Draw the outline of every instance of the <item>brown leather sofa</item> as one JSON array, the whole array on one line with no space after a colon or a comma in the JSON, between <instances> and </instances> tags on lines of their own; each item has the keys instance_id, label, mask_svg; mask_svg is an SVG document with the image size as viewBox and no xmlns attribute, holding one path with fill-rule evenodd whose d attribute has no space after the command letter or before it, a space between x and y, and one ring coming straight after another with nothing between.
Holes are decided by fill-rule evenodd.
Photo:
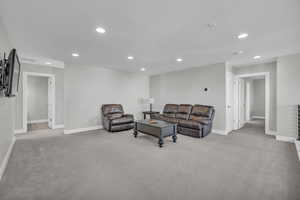
<instances>
[{"instance_id":1,"label":"brown leather sofa","mask_svg":"<svg viewBox=\"0 0 300 200\"><path fill-rule=\"evenodd\" d=\"M105 130L112 132L127 130L132 129L134 126L134 116L130 114L124 114L123 108L122 105L118 104L105 104L101 106L102 116L102 123Z\"/></svg>"},{"instance_id":2,"label":"brown leather sofa","mask_svg":"<svg viewBox=\"0 0 300 200\"><path fill-rule=\"evenodd\" d=\"M213 106L201 105L195 105L193 106L189 104L179 104L181 105L173 104L165 104L162 114L157 114L151 115L151 118L154 119L166 121L170 123L177 123L177 132L181 134L200 138L206 136L211 132L212 128L213 119L214 119L215 110Z\"/></svg>"}]
</instances>

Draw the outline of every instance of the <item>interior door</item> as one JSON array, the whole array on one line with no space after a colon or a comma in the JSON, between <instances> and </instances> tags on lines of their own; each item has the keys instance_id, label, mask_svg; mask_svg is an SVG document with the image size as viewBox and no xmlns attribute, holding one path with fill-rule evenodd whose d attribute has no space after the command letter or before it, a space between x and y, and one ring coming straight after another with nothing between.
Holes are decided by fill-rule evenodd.
<instances>
[{"instance_id":1,"label":"interior door","mask_svg":"<svg viewBox=\"0 0 300 200\"><path fill-rule=\"evenodd\" d=\"M48 78L48 127L52 129L53 129L53 113L54 113L53 109L53 105L54 101L53 103L54 89L54 84L52 78Z\"/></svg>"}]
</instances>

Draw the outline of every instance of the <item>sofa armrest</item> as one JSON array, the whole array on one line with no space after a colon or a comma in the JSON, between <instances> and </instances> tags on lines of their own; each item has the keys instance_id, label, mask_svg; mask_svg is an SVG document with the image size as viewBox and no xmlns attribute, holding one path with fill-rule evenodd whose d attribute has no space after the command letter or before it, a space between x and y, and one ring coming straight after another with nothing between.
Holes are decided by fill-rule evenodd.
<instances>
[{"instance_id":1,"label":"sofa armrest","mask_svg":"<svg viewBox=\"0 0 300 200\"><path fill-rule=\"evenodd\" d=\"M200 123L204 125L207 125L212 123L212 120L208 119L202 119L198 121Z\"/></svg>"}]
</instances>

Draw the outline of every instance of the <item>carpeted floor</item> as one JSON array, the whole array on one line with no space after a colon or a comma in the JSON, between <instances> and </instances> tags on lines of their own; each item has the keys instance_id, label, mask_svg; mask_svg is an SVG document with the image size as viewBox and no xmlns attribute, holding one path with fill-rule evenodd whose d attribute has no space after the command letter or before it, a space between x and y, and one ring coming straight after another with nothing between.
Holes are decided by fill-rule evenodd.
<instances>
[{"instance_id":1,"label":"carpeted floor","mask_svg":"<svg viewBox=\"0 0 300 200\"><path fill-rule=\"evenodd\" d=\"M251 123L227 136L211 134L203 139L199 139L178 135L178 143L173 144L171 138L167 139L163 148L158 148L157 139L141 134L135 139L131 131L111 134L102 130L86 133L70 135L63 135L56 133L50 136L41 134L33 137L21 137L17 139L8 167L0 184L0 200L25 200L100 200L197 200L201 199L206 200L293 200L300 199L300 164L297 160L295 147L292 143L278 142L272 137L263 134L263 129L259 124Z\"/></svg>"}]
</instances>

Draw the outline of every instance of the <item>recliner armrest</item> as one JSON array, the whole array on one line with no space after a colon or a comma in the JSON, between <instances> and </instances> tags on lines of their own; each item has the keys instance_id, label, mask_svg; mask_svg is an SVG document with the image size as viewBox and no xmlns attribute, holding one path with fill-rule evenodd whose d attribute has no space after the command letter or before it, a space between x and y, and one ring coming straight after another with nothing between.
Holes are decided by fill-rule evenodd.
<instances>
[{"instance_id":1,"label":"recliner armrest","mask_svg":"<svg viewBox=\"0 0 300 200\"><path fill-rule=\"evenodd\" d=\"M131 118L134 120L134 115L132 114L123 114L122 117L126 117Z\"/></svg>"},{"instance_id":2,"label":"recliner armrest","mask_svg":"<svg viewBox=\"0 0 300 200\"><path fill-rule=\"evenodd\" d=\"M207 125L212 123L212 120L208 119L202 119L198 121L200 123L204 125Z\"/></svg>"}]
</instances>

